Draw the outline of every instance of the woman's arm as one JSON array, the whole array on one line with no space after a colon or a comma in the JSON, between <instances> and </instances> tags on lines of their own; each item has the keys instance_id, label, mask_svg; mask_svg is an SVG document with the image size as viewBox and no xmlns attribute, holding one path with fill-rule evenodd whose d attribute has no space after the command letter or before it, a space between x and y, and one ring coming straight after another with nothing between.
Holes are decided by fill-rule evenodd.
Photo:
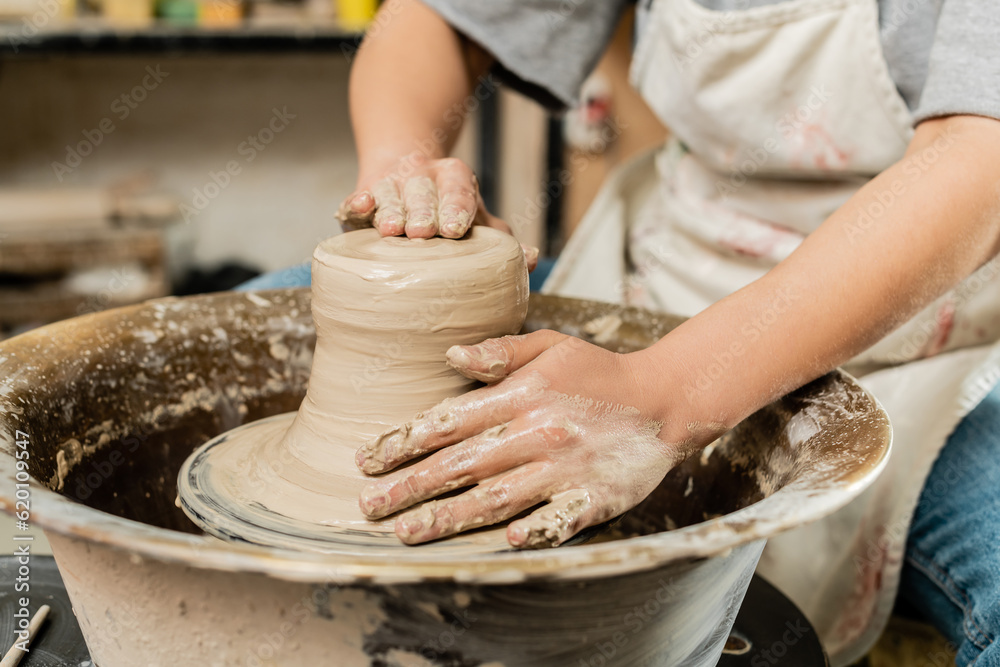
<instances>
[{"instance_id":1,"label":"woman's arm","mask_svg":"<svg viewBox=\"0 0 1000 667\"><path fill-rule=\"evenodd\" d=\"M370 484L361 497L361 508L371 517L386 516L446 490L478 483L471 491L399 516L395 532L407 543L421 542L506 519L545 500L551 503L508 526L508 539L514 546L561 543L581 529L625 512L651 492L671 467L761 407L862 352L996 254L1000 245L1000 121L977 117L952 117L920 124L905 158L865 186L783 262L757 281L704 310L645 351L620 356L552 331L499 339L449 351L449 361L465 375L497 383L440 405L421 419L382 435L358 450L358 466L367 473L383 472L423 453L440 450L423 461ZM705 370L718 363L725 371L714 381Z\"/></svg>"},{"instance_id":2,"label":"woman's arm","mask_svg":"<svg viewBox=\"0 0 1000 667\"><path fill-rule=\"evenodd\" d=\"M493 61L483 49L458 34L439 16L417 0L396 0L384 3L358 52L350 77L350 111L359 160L359 175L356 191L342 204L339 216L348 228L374 225L384 235L433 236L462 237L477 216L480 222L496 222L486 218L472 169L459 161L447 159L462 126L466 99Z\"/></svg>"},{"instance_id":3,"label":"woman's arm","mask_svg":"<svg viewBox=\"0 0 1000 667\"><path fill-rule=\"evenodd\" d=\"M867 184L786 259L760 279L694 317L641 355L651 375L684 378L679 387L663 387L656 401L665 407L664 419L672 413L689 415L688 420L728 429L759 408L861 353L982 265L1000 251L1000 121L981 117L957 116L921 122L904 158ZM710 381L703 369L720 361L726 366L723 380ZM664 437L674 441L684 434L671 419Z\"/></svg>"}]
</instances>

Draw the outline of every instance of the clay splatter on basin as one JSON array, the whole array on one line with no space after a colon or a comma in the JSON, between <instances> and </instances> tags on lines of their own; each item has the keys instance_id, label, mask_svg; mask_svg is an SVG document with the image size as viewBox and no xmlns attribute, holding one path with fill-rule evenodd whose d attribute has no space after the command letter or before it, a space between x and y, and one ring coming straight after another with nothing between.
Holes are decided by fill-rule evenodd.
<instances>
[{"instance_id":1,"label":"clay splatter on basin","mask_svg":"<svg viewBox=\"0 0 1000 667\"><path fill-rule=\"evenodd\" d=\"M539 551L421 557L419 547L404 562L397 553L362 558L233 544L199 534L175 504L177 471L196 446L241 424L296 410L305 393L315 336L307 290L281 290L253 295L229 294L166 300L95 314L47 327L0 344L0 505L13 510L15 430L31 434L32 517L49 538L96 662L104 667L143 665L316 665L335 654L344 667L394 664L539 666L590 661L620 631L630 639L606 664L715 664L765 538L834 511L861 492L883 466L891 437L888 421L873 399L850 376L830 373L750 417L704 457L690 459L670 475L649 500L622 520L626 539ZM532 295L525 329L552 328L587 337L586 323L611 315L622 321L604 345L624 351L647 345L680 321L676 318L589 302ZM640 625L626 625L624 609L657 608ZM60 450L65 461L58 492Z\"/></svg>"}]
</instances>

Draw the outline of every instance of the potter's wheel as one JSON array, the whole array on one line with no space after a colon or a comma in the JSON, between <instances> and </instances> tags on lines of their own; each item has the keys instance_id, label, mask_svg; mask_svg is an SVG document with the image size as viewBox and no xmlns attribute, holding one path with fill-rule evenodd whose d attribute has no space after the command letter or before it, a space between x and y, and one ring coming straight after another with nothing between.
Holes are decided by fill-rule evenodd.
<instances>
[{"instance_id":1,"label":"potter's wheel","mask_svg":"<svg viewBox=\"0 0 1000 667\"><path fill-rule=\"evenodd\" d=\"M104 667L162 664L245 664L292 615L294 636L283 635L281 663L290 667L328 664L332 655L345 667L392 664L403 650L415 658L429 641L445 637L451 645L433 664L490 663L545 667L603 659L598 648L624 630L630 641L607 666L632 667L648 655L664 655L659 664L691 664L694 649L721 647L737 610L728 602L742 598L763 539L834 511L862 491L884 466L890 443L889 419L856 381L838 371L808 385L747 419L705 459L696 456L681 465L632 517L654 533L635 538L538 552L508 552L452 558L443 552L421 560L425 547L387 550L384 556L323 554L238 545L197 534L186 515L175 506L177 472L184 459L211 436L298 408L304 397L316 340L307 290L279 290L254 294L229 293L158 301L59 323L0 343L0 375L8 379L0 398L0 440L20 430L31 434L32 523L46 532L65 578L96 662ZM621 352L650 345L680 320L637 310L534 294L525 331L548 328L586 337L585 324L611 313L623 322L609 343ZM0 452L0 507L13 513L18 467L13 448ZM635 607L644 608L664 581L678 592L640 627L625 624ZM451 624L467 601L478 621L459 636ZM325 603L299 625L294 611L319 591ZM757 651L778 640L776 636L738 658L767 662ZM746 607L757 618L765 615L747 595ZM802 422L818 427L804 440ZM809 665L784 658L776 664ZM763 490L759 480L778 480Z\"/></svg>"},{"instance_id":2,"label":"potter's wheel","mask_svg":"<svg viewBox=\"0 0 1000 667\"><path fill-rule=\"evenodd\" d=\"M222 539L280 546L309 551L356 553L362 549L367 554L413 550L398 540L393 531L394 517L378 521L365 521L358 511L353 519L335 511L322 516L322 508L327 499L319 488L312 499L322 518L308 522L281 512L282 495L301 492L296 483L280 475L273 475L264 483L249 461L265 459L260 450L279 443L292 424L297 413L286 413L248 424L218 436L201 447L185 464L178 477L178 492L182 509L206 531ZM420 546L419 554L431 556L444 550L450 555L486 553L508 550L505 526L460 534L446 540ZM338 481L350 496L356 498L362 486L369 480L347 460ZM259 501L248 504L227 502L231 498L254 497L254 485L269 483L268 497L274 504Z\"/></svg>"},{"instance_id":3,"label":"potter's wheel","mask_svg":"<svg viewBox=\"0 0 1000 667\"><path fill-rule=\"evenodd\" d=\"M717 667L755 667L761 663L774 667L826 667L828 663L815 631L795 605L762 578L755 576L751 582ZM21 667L50 667L54 665L88 667L93 664L60 574L53 559L45 556L34 556L31 561L33 597L37 605L47 604L52 608L49 617L31 646L31 650L21 663ZM13 637L14 622L13 615L18 608L15 594L0 593L0 629L4 630L3 635ZM18 565L16 556L0 557L0 573L7 573L11 580ZM798 629L789 644L788 628ZM776 654L776 647L780 648L780 656Z\"/></svg>"}]
</instances>

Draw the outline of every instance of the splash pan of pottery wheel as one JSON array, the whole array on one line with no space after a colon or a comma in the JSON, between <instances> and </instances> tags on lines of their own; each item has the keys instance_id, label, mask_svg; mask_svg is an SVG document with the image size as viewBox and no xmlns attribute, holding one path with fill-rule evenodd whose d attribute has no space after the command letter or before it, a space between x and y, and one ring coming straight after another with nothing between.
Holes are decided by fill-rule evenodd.
<instances>
[{"instance_id":1,"label":"splash pan of pottery wheel","mask_svg":"<svg viewBox=\"0 0 1000 667\"><path fill-rule=\"evenodd\" d=\"M336 650L340 665L567 665L589 660L635 605L656 599L658 610L605 665L715 664L763 544L769 536L822 517L847 503L871 483L886 461L892 434L885 413L853 378L837 370L758 411L706 451L672 471L651 497L620 520L618 537L554 549L469 554L408 548L384 553L311 553L225 542L200 533L175 504L177 475L183 461L201 444L240 425L296 410L305 395L315 339L308 289L161 300L77 318L0 342L0 506L14 512L18 450L30 453L31 519L49 538L95 661L103 667L140 664L315 665ZM646 347L679 323L680 318L585 301L532 295L525 329L554 328L622 352ZM269 631L281 634L266 649L260 643Z\"/></svg>"}]
</instances>

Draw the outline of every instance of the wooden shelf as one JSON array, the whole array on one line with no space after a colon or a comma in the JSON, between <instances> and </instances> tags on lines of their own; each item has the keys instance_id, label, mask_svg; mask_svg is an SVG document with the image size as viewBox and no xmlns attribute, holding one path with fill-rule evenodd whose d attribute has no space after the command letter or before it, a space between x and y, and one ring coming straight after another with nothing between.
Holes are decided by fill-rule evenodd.
<instances>
[{"instance_id":1,"label":"wooden shelf","mask_svg":"<svg viewBox=\"0 0 1000 667\"><path fill-rule=\"evenodd\" d=\"M163 262L164 244L162 231L153 229L129 229L109 228L105 230L65 230L25 234L13 233L6 236L0 244L0 273L27 276L42 276L81 268L135 261L158 265Z\"/></svg>"},{"instance_id":2,"label":"wooden shelf","mask_svg":"<svg viewBox=\"0 0 1000 667\"><path fill-rule=\"evenodd\" d=\"M161 270L148 277L145 289L140 293L131 293L126 297L122 297L108 290L96 295L76 294L68 291L57 283L43 283L27 288L13 288L0 285L0 327L24 325L30 323L48 323L110 308L122 306L164 296L169 293L169 286Z\"/></svg>"},{"instance_id":3,"label":"wooden shelf","mask_svg":"<svg viewBox=\"0 0 1000 667\"><path fill-rule=\"evenodd\" d=\"M231 28L206 28L165 23L133 28L112 25L97 19L81 20L70 23L55 24L28 35L22 22L0 22L0 57L58 54L103 54L184 53L337 52L352 56L360 43L363 33L348 30L335 24L304 21L286 24L248 24Z\"/></svg>"},{"instance_id":4,"label":"wooden shelf","mask_svg":"<svg viewBox=\"0 0 1000 667\"><path fill-rule=\"evenodd\" d=\"M105 229L72 229L31 232L15 232L5 235L0 246L0 328L49 322L85 313L165 295L169 293L164 264L165 243L160 229L128 229L109 227ZM93 294L76 291L66 285L64 278L72 273L92 268L122 266L131 263L140 263L144 275L142 284L129 285L130 277L124 273L105 289Z\"/></svg>"}]
</instances>

